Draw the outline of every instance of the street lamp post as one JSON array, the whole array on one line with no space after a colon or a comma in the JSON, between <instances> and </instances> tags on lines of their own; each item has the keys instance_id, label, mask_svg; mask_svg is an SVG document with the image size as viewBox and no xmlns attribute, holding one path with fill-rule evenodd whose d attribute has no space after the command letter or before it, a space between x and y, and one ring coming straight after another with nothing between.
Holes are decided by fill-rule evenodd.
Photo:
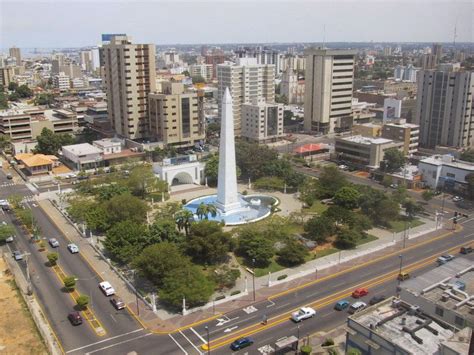
<instances>
[{"instance_id":1,"label":"street lamp post","mask_svg":"<svg viewBox=\"0 0 474 355\"><path fill-rule=\"evenodd\" d=\"M136 276L136 270L133 270L133 279L135 294L136 298L136 302L137 314L139 317L139 303L137 287Z\"/></svg>"},{"instance_id":2,"label":"street lamp post","mask_svg":"<svg viewBox=\"0 0 474 355\"><path fill-rule=\"evenodd\" d=\"M296 349L295 354L298 354L299 343L300 339L300 326L298 323L297 328L297 338Z\"/></svg>"},{"instance_id":3,"label":"street lamp post","mask_svg":"<svg viewBox=\"0 0 474 355\"><path fill-rule=\"evenodd\" d=\"M403 256L401 253L399 256L400 263L399 264L399 273L398 282L398 286L400 286L401 280L400 276L402 271L403 257Z\"/></svg>"},{"instance_id":4,"label":"street lamp post","mask_svg":"<svg viewBox=\"0 0 474 355\"><path fill-rule=\"evenodd\" d=\"M253 258L252 261L252 274L253 290L253 301L257 300L256 299L255 286L255 258Z\"/></svg>"},{"instance_id":5,"label":"street lamp post","mask_svg":"<svg viewBox=\"0 0 474 355\"><path fill-rule=\"evenodd\" d=\"M207 334L207 354L209 355L210 353L210 339L209 328L210 327L206 326L205 327Z\"/></svg>"}]
</instances>

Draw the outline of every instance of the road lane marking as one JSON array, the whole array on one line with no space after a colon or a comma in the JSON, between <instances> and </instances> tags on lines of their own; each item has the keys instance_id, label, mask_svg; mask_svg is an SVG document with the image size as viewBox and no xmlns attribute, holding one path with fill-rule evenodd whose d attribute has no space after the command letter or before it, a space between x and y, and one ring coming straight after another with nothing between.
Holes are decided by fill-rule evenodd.
<instances>
[{"instance_id":1,"label":"road lane marking","mask_svg":"<svg viewBox=\"0 0 474 355\"><path fill-rule=\"evenodd\" d=\"M99 344L109 341L128 335L144 330L145 329L141 328L123 334L112 337L93 343L80 347L67 351L66 354L80 350Z\"/></svg>"},{"instance_id":2,"label":"road lane marking","mask_svg":"<svg viewBox=\"0 0 474 355\"><path fill-rule=\"evenodd\" d=\"M116 322L118 321L114 318L112 314L110 314L110 315L114 322Z\"/></svg>"},{"instance_id":3,"label":"road lane marking","mask_svg":"<svg viewBox=\"0 0 474 355\"><path fill-rule=\"evenodd\" d=\"M85 353L87 355L91 354L104 350L120 345L142 338L152 335L152 333L148 333L134 338L125 340L121 342L112 344L108 346L98 349Z\"/></svg>"},{"instance_id":4,"label":"road lane marking","mask_svg":"<svg viewBox=\"0 0 474 355\"><path fill-rule=\"evenodd\" d=\"M182 331L179 331L180 334L191 344L200 355L202 355L202 353L190 340Z\"/></svg>"},{"instance_id":5,"label":"road lane marking","mask_svg":"<svg viewBox=\"0 0 474 355\"><path fill-rule=\"evenodd\" d=\"M173 334L168 334L169 336L175 343L183 352L185 355L189 355L188 354L182 346L176 341L172 335Z\"/></svg>"},{"instance_id":6,"label":"road lane marking","mask_svg":"<svg viewBox=\"0 0 474 355\"><path fill-rule=\"evenodd\" d=\"M206 341L195 329L191 327L190 330L204 343L206 343Z\"/></svg>"}]
</instances>

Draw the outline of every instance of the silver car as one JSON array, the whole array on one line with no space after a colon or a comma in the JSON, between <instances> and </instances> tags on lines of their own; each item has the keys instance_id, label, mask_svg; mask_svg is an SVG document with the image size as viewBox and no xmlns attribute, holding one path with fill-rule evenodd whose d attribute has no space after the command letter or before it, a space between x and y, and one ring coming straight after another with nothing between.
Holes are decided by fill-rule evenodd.
<instances>
[{"instance_id":1,"label":"silver car","mask_svg":"<svg viewBox=\"0 0 474 355\"><path fill-rule=\"evenodd\" d=\"M59 247L59 243L56 238L50 238L49 241L49 245L50 243L51 247L55 248Z\"/></svg>"}]
</instances>

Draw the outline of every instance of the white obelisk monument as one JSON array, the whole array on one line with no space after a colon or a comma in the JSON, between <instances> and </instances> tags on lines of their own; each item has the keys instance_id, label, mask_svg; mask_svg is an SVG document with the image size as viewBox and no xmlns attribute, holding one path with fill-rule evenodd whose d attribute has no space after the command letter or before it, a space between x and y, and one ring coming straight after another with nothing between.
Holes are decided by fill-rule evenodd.
<instances>
[{"instance_id":1,"label":"white obelisk monument","mask_svg":"<svg viewBox=\"0 0 474 355\"><path fill-rule=\"evenodd\" d=\"M222 110L219 155L218 180L218 186L216 206L221 213L225 214L240 208L241 204L239 200L237 186L235 150L234 130L233 109L232 98L227 87L222 100Z\"/></svg>"}]
</instances>

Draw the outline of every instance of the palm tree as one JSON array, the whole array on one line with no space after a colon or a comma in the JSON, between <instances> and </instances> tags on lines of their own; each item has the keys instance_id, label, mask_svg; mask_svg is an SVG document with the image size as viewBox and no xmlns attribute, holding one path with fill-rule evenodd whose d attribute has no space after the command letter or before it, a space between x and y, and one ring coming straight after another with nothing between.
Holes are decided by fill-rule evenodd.
<instances>
[{"instance_id":1,"label":"palm tree","mask_svg":"<svg viewBox=\"0 0 474 355\"><path fill-rule=\"evenodd\" d=\"M202 219L205 215L207 220L207 216L209 212L208 206L210 205L201 202L197 208L196 211L196 213L199 219L202 220Z\"/></svg>"},{"instance_id":2,"label":"palm tree","mask_svg":"<svg viewBox=\"0 0 474 355\"><path fill-rule=\"evenodd\" d=\"M208 204L207 205L207 210L206 219L208 219L208 214L210 213L212 217L216 217L217 215L217 209L215 205L216 204L210 203Z\"/></svg>"},{"instance_id":3,"label":"palm tree","mask_svg":"<svg viewBox=\"0 0 474 355\"><path fill-rule=\"evenodd\" d=\"M194 215L190 210L183 208L181 210L176 213L175 218L177 226L179 230L183 230L183 228L187 237L189 233L189 229L194 219Z\"/></svg>"}]
</instances>

